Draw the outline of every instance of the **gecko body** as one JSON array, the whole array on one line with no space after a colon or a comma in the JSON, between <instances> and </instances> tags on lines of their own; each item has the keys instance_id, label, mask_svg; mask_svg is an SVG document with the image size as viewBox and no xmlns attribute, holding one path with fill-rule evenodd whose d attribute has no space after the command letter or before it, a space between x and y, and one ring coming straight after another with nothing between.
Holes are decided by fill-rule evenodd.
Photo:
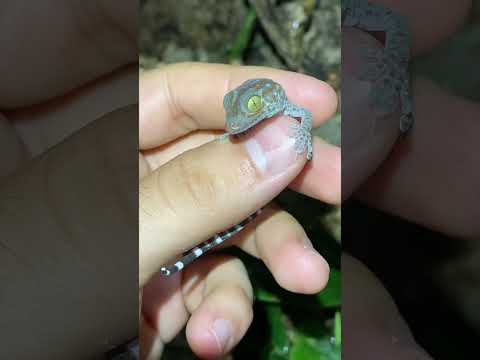
<instances>
[{"instance_id":1,"label":"gecko body","mask_svg":"<svg viewBox=\"0 0 480 360\"><path fill-rule=\"evenodd\" d=\"M400 120L400 131L405 135L414 125L413 105L408 68L410 51L410 36L409 27L405 17L380 4L373 4L366 0L343 0L342 5L342 25L356 28L366 31L385 32L385 46L381 48L364 48L362 53L368 64L360 79L373 82L374 86L371 93L371 100L373 105L389 112L394 112L399 105L401 113Z\"/></svg>"},{"instance_id":2,"label":"gecko body","mask_svg":"<svg viewBox=\"0 0 480 360\"><path fill-rule=\"evenodd\" d=\"M307 160L311 160L313 156L312 135L312 115L308 110L291 103L281 85L269 79L250 79L245 82L225 95L223 103L226 114L226 132L221 138L243 134L265 119L281 114L302 119L299 123L292 124L291 128L293 131L291 136L295 141L294 149L298 155L306 152ZM160 273L165 276L169 276L181 270L207 252L218 246L241 231L263 211L262 207L240 223L220 233L214 235L206 241L183 254L181 258L174 263L161 268Z\"/></svg>"}]
</instances>

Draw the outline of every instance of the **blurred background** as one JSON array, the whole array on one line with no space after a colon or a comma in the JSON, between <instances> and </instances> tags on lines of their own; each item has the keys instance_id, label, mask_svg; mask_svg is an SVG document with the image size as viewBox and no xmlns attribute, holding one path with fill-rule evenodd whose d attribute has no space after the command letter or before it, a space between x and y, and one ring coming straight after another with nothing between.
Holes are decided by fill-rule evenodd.
<instances>
[{"instance_id":1,"label":"blurred background","mask_svg":"<svg viewBox=\"0 0 480 360\"><path fill-rule=\"evenodd\" d=\"M478 358L478 345L480 338L480 242L451 238L366 207L356 201L350 201L342 206L342 228L343 248L359 259L371 269L391 294L410 327L418 343L429 352L434 359L465 359ZM480 63L480 0L474 0L470 20L466 27L425 56L415 59L412 65L413 75L426 77L458 96L480 102L480 73L477 68ZM452 207L451 212L462 210ZM453 127L456 119L452 119Z\"/></svg>"},{"instance_id":2,"label":"blurred background","mask_svg":"<svg viewBox=\"0 0 480 360\"><path fill-rule=\"evenodd\" d=\"M140 47L140 69L144 71L164 64L191 61L267 66L305 73L327 82L334 87L340 98L340 21L341 15L340 0L141 0L139 41ZM234 358L283 359L340 359L341 334L340 223L340 209L286 190L275 200L301 222L315 246L327 259L332 269L328 287L319 294L311 296L290 294L281 289L274 281L263 264L238 252L230 250L245 261L251 275L256 297L254 321L248 333L230 357ZM339 107L338 113L320 128L314 133L332 144L340 145L340 132L341 116ZM189 359L194 358L183 336L179 336L167 349L164 358Z\"/></svg>"}]
</instances>

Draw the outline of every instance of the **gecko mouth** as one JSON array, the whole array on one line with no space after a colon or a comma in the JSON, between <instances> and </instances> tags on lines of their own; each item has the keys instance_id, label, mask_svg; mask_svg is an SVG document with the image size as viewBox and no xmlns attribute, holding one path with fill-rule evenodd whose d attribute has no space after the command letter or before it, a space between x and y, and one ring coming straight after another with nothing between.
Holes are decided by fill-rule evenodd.
<instances>
[{"instance_id":1,"label":"gecko mouth","mask_svg":"<svg viewBox=\"0 0 480 360\"><path fill-rule=\"evenodd\" d=\"M237 135L249 132L252 128L253 127L263 120L263 118L261 118L254 122L253 122L246 127L235 126L237 127L231 126L229 128L229 132L233 135Z\"/></svg>"}]
</instances>

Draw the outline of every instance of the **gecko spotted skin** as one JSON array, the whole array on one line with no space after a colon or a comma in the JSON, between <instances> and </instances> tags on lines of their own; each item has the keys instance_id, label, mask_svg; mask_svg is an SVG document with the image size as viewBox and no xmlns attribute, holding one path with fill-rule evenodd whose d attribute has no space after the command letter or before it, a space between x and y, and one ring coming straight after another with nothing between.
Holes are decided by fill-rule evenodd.
<instances>
[{"instance_id":1,"label":"gecko spotted skin","mask_svg":"<svg viewBox=\"0 0 480 360\"><path fill-rule=\"evenodd\" d=\"M219 138L238 135L244 133L262 121L279 114L302 119L299 123L291 125L292 132L291 137L295 139L294 149L298 156L305 153L307 160L311 160L313 156L312 133L312 116L310 111L290 103L282 87L277 83L269 79L250 79L226 94L223 103L226 114L226 133ZM198 246L188 251L175 263L161 268L160 273L165 276L169 276L181 270L207 252L216 247L242 230L262 212L262 207L240 223L223 232L217 234Z\"/></svg>"},{"instance_id":2,"label":"gecko spotted skin","mask_svg":"<svg viewBox=\"0 0 480 360\"><path fill-rule=\"evenodd\" d=\"M400 122L400 130L404 135L412 128L414 123L413 106L408 69L410 50L410 35L408 22L405 17L380 4L373 4L366 0L342 0L342 26L355 27L364 31L385 32L385 48L376 49L364 48L362 53L368 65L359 80L372 81L374 85L371 95L372 104L381 109L391 112L395 111L399 104L401 113Z\"/></svg>"},{"instance_id":3,"label":"gecko spotted skin","mask_svg":"<svg viewBox=\"0 0 480 360\"><path fill-rule=\"evenodd\" d=\"M245 82L237 88L227 93L224 99L224 106L226 113L226 135L236 135L245 132L263 120L270 118L278 114L282 113L287 116L301 119L300 123L292 124L291 127L295 132L291 135L295 140L295 149L297 154L307 153L307 160L311 160L313 156L312 137L311 133L312 127L312 116L310 111L290 103L281 85L269 79L252 79Z\"/></svg>"}]
</instances>

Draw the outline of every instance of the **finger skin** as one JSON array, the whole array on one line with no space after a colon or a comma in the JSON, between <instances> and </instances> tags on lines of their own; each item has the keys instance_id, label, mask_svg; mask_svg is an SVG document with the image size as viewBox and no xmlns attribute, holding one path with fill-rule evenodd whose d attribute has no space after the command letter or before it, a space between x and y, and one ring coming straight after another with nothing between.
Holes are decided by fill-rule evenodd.
<instances>
[{"instance_id":1,"label":"finger skin","mask_svg":"<svg viewBox=\"0 0 480 360\"><path fill-rule=\"evenodd\" d=\"M188 320L189 314L185 306L181 288L182 277L180 273L166 279L159 274L155 274L150 280L142 289L142 314L145 320L156 332L159 338L164 343L170 342L184 326Z\"/></svg>"},{"instance_id":2,"label":"finger skin","mask_svg":"<svg viewBox=\"0 0 480 360\"><path fill-rule=\"evenodd\" d=\"M329 265L321 255L313 249L312 245L307 235L302 227L294 217L277 207L269 206L248 230L239 234L234 241L236 245L248 253L263 260L279 285L285 289L295 293L310 294L318 293L326 286L329 275Z\"/></svg>"},{"instance_id":3,"label":"finger skin","mask_svg":"<svg viewBox=\"0 0 480 360\"><path fill-rule=\"evenodd\" d=\"M63 1L48 1L8 0L2 2L2 12L0 18L0 44L2 44L2 60L0 64L0 78L2 82L2 91L0 95L0 109L13 108L36 104L68 92L128 64L138 62L137 33L137 15L138 1L127 0L119 7L117 2L110 0L103 0L91 2L73 0Z\"/></svg>"},{"instance_id":4,"label":"finger skin","mask_svg":"<svg viewBox=\"0 0 480 360\"><path fill-rule=\"evenodd\" d=\"M140 359L158 359L162 353L164 345L172 340L183 328L187 322L189 315L184 303L184 299L181 290L181 283L182 279L181 274L177 274L167 279L156 273L141 290L142 300L141 304L139 337L140 347Z\"/></svg>"},{"instance_id":5,"label":"finger skin","mask_svg":"<svg viewBox=\"0 0 480 360\"><path fill-rule=\"evenodd\" d=\"M164 348L165 344L156 330L146 321L141 314L140 320L139 333L139 356L140 360L152 360L161 358Z\"/></svg>"},{"instance_id":6,"label":"finger skin","mask_svg":"<svg viewBox=\"0 0 480 360\"><path fill-rule=\"evenodd\" d=\"M246 135L246 141L211 142L192 150L185 152L140 180L139 220L140 224L140 283L144 283L161 265L201 241L238 223L269 202L277 195L298 175L305 163L305 154L297 159L293 149L293 141L288 138L289 126L296 121L285 117L281 119L268 119ZM259 142L264 142L269 154L273 154L269 161L255 161ZM247 149L251 139L254 143L253 152Z\"/></svg>"},{"instance_id":7,"label":"finger skin","mask_svg":"<svg viewBox=\"0 0 480 360\"><path fill-rule=\"evenodd\" d=\"M252 304L253 300L253 291L244 266L238 259L221 256L214 256L200 260L198 265L187 270L183 287L183 291L188 309L192 314L186 328L187 339L193 351L201 358L214 359L229 352L242 338L250 325L253 318ZM230 330L230 335L222 341L220 330Z\"/></svg>"},{"instance_id":8,"label":"finger skin","mask_svg":"<svg viewBox=\"0 0 480 360\"><path fill-rule=\"evenodd\" d=\"M227 92L248 79L262 77L266 77L278 82L284 87L290 101L312 111L314 126L318 126L334 114L337 106L337 97L333 89L326 83L309 76L291 72L263 67L223 65L219 64L182 63L164 67L141 75L139 92L140 110L139 126L140 148L145 149L159 146L195 130L202 129L223 129L225 125L225 113L223 107L223 98Z\"/></svg>"},{"instance_id":9,"label":"finger skin","mask_svg":"<svg viewBox=\"0 0 480 360\"><path fill-rule=\"evenodd\" d=\"M342 170L341 161L341 156L342 150L338 147L327 143L318 137L313 136L313 149L314 155L312 160L307 163L300 173L289 185L290 188L311 197L330 204L339 204L341 199L341 174ZM141 177L146 176L150 171L158 168L185 151L198 147L214 140L216 136L221 135L217 132L207 131L198 131L187 135L176 141L154 150L146 151L142 152L140 164Z\"/></svg>"},{"instance_id":10,"label":"finger skin","mask_svg":"<svg viewBox=\"0 0 480 360\"><path fill-rule=\"evenodd\" d=\"M126 106L133 105L137 106L138 98L138 71L136 66L128 66L113 72L107 76L95 80L80 89L71 92L53 100L25 108L15 109L6 113L31 158L39 155L58 144L106 114ZM138 108L136 116L138 123Z\"/></svg>"},{"instance_id":11,"label":"finger skin","mask_svg":"<svg viewBox=\"0 0 480 360\"><path fill-rule=\"evenodd\" d=\"M388 160L355 195L369 205L404 218L448 235L470 239L478 239L480 235L478 198L480 198L480 171L478 165L480 161L480 153L478 149L478 135L480 131L480 107L477 103L452 95L428 80L419 78L414 83L416 118L416 126L405 140L397 144Z\"/></svg>"},{"instance_id":12,"label":"finger skin","mask_svg":"<svg viewBox=\"0 0 480 360\"><path fill-rule=\"evenodd\" d=\"M366 359L381 360L385 359L402 360L418 359L423 360L431 360L430 356L416 343L408 326L398 310L390 295L373 273L357 260L347 255L342 255L342 297L343 301L342 324L342 355L347 359Z\"/></svg>"},{"instance_id":13,"label":"finger skin","mask_svg":"<svg viewBox=\"0 0 480 360\"><path fill-rule=\"evenodd\" d=\"M367 81L358 80L358 74L366 67L365 60L359 54L361 48L366 46L378 49L382 45L372 36L357 29L349 28L343 30L342 55L342 76L344 80L342 111L342 165L341 194L342 200L346 200L380 165L387 157L399 134L399 117L397 113L387 114L371 107L369 95L372 90L372 84Z\"/></svg>"},{"instance_id":14,"label":"finger skin","mask_svg":"<svg viewBox=\"0 0 480 360\"><path fill-rule=\"evenodd\" d=\"M293 190L297 191L313 198L329 204L339 205L341 201L342 191L342 162L341 155L343 150L339 147L327 143L321 139L313 136L314 156L312 160L306 164L299 175L290 183L289 187Z\"/></svg>"},{"instance_id":15,"label":"finger skin","mask_svg":"<svg viewBox=\"0 0 480 360\"><path fill-rule=\"evenodd\" d=\"M402 15L407 17L410 23L410 29L412 37L412 42L411 53L412 57L418 56L431 50L440 43L445 40L452 34L459 30L467 21L472 4L471 0L458 0L454 1L448 0L424 0L420 1L412 0L371 0L372 3L381 4L393 9Z\"/></svg>"},{"instance_id":16,"label":"finger skin","mask_svg":"<svg viewBox=\"0 0 480 360\"><path fill-rule=\"evenodd\" d=\"M244 266L239 260L231 257L214 255L199 259L183 272L166 279L157 274L146 284L142 292L142 303L140 341L141 347L140 351L142 359L157 359L164 345L170 342L183 328L192 313L193 320L189 320L189 326L187 332L191 346L198 355L215 357L231 349L243 336L251 322L252 312L253 291ZM234 332L227 348L220 349L216 338L209 329L209 324L221 315L223 319L232 321Z\"/></svg>"},{"instance_id":17,"label":"finger skin","mask_svg":"<svg viewBox=\"0 0 480 360\"><path fill-rule=\"evenodd\" d=\"M132 290L137 282L136 274L131 270L138 266L137 252L138 247L135 217L138 207L137 197L134 191L138 180L131 170L135 163L136 141L131 135L137 124L137 109L133 106L106 115L48 152L8 178L1 181L0 190L1 208L0 213L0 273L2 313L0 317L0 328L9 330L2 333L0 359L31 359L33 353L36 359L76 359L95 358L137 335L138 313L138 294ZM121 152L117 144L122 144Z\"/></svg>"}]
</instances>

